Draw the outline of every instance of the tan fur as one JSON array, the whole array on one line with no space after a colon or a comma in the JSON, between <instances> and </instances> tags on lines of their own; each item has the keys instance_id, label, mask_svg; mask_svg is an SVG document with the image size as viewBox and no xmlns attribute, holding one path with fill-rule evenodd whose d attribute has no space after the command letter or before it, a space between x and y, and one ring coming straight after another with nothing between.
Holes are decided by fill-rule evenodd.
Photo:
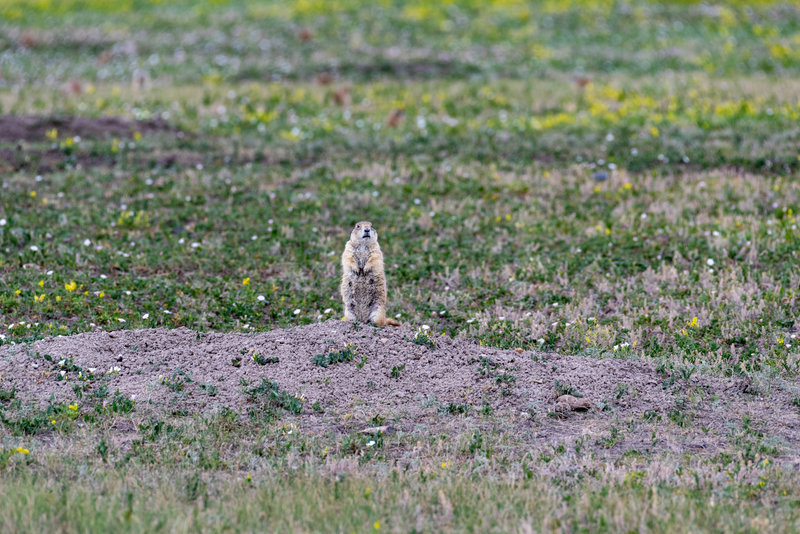
<instances>
[{"instance_id":1,"label":"tan fur","mask_svg":"<svg viewBox=\"0 0 800 534\"><path fill-rule=\"evenodd\" d=\"M379 326L400 326L399 322L386 316L387 287L384 271L383 257L378 241L377 233L369 222L363 221L356 224L345 247L342 257L343 274L341 284L341 291L345 312L344 316L346 320L354 320L366 323L370 322Z\"/></svg>"}]
</instances>

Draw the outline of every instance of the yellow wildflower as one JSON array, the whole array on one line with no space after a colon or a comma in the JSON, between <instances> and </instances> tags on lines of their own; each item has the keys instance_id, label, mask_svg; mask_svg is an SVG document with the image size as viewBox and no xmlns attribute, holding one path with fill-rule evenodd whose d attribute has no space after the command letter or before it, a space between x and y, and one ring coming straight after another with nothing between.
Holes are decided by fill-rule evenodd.
<instances>
[{"instance_id":1,"label":"yellow wildflower","mask_svg":"<svg viewBox=\"0 0 800 534\"><path fill-rule=\"evenodd\" d=\"M251 278L249 277L247 277L243 279L243 285L249 285L251 280Z\"/></svg>"}]
</instances>

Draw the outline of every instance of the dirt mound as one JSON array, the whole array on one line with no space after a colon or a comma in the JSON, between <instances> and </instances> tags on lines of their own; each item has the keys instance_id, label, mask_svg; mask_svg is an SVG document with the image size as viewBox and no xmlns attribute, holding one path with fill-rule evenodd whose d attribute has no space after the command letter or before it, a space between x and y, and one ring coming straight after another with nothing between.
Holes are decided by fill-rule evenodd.
<instances>
[{"instance_id":1,"label":"dirt mound","mask_svg":"<svg viewBox=\"0 0 800 534\"><path fill-rule=\"evenodd\" d=\"M67 136L76 136L92 138L129 137L138 132L143 134L168 131L174 131L172 127L162 120L132 121L126 120L119 117L101 117L97 118L81 117L24 116L0 115L0 142L47 141L46 133L55 128L60 138Z\"/></svg>"},{"instance_id":2,"label":"dirt mound","mask_svg":"<svg viewBox=\"0 0 800 534\"><path fill-rule=\"evenodd\" d=\"M16 385L18 399L43 403L51 399L75 402L74 388L91 372L95 383L103 382L109 391L136 397L136 410L165 410L172 413L216 412L225 408L245 414L260 394L301 401L293 411L278 403L279 411L309 430L356 430L375 420L405 430L423 425L478 425L497 418L548 440L572 440L585 436L597 436L600 445L625 449L660 448L715 451L725 446L746 417L760 427L760 431L795 450L800 439L800 418L788 392L775 390L766 397L747 392L740 382L694 375L687 379L658 370L646 361L586 358L485 348L469 339L435 336L435 348L414 342L415 332L408 327L382 329L331 320L305 327L254 334L197 333L188 329L97 332L42 340L27 346L0 347L0 389ZM572 412L556 397L567 393L591 403L591 410Z\"/></svg>"}]
</instances>

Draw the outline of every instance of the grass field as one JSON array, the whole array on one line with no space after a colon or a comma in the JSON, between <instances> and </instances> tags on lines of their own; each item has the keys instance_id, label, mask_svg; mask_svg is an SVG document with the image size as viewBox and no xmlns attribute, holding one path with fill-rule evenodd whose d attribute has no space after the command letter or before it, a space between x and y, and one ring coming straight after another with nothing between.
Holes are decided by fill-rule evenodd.
<instances>
[{"instance_id":1,"label":"grass field","mask_svg":"<svg viewBox=\"0 0 800 534\"><path fill-rule=\"evenodd\" d=\"M186 326L201 331L262 331L340 317L339 258L354 221L371 220L378 230L387 266L390 314L452 337L466 335L487 346L556 352L577 357L649 359L668 372L728 377L753 382L769 402L770 387L795 392L800 411L800 308L797 213L800 201L800 7L796 2L723 3L574 1L326 2L36 1L0 0L0 115L44 117L23 141L0 134L0 344L22 343L92 330ZM800 529L800 480L794 445L773 450L755 421L733 431L739 444L720 455L637 454L608 459L568 442L561 450L547 449L487 418L483 434L425 432L384 438L377 453L351 434L304 436L281 423L199 415L152 420L136 411L97 415L78 407L70 431L0 429L0 531L376 531L790 531ZM97 135L59 120L67 116L147 121ZM23 408L13 398L13 377L0 377L0 407L7 418ZM113 445L114 431L127 425L138 430L137 444Z\"/></svg>"}]
</instances>

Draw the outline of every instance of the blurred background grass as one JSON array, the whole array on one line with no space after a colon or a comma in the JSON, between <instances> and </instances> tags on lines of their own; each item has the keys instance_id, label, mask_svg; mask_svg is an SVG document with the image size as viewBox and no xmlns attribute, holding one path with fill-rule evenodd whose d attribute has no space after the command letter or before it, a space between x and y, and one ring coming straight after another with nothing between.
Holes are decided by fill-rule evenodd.
<instances>
[{"instance_id":1,"label":"blurred background grass","mask_svg":"<svg viewBox=\"0 0 800 534\"><path fill-rule=\"evenodd\" d=\"M37 2L0 1L0 110L7 115L118 117L167 125L156 129L142 122L125 133L83 137L54 121L36 139L2 144L6 161L0 207L3 281L0 322L9 341L101 327L178 326L248 330L307 323L338 314L338 256L351 223L368 217L378 226L388 256L391 308L408 320L498 345L538 347L578 354L615 354L614 347L739 374L770 368L796 373L796 281L800 95L800 9L792 2L411 2L267 2L95 1Z\"/></svg>"}]
</instances>

